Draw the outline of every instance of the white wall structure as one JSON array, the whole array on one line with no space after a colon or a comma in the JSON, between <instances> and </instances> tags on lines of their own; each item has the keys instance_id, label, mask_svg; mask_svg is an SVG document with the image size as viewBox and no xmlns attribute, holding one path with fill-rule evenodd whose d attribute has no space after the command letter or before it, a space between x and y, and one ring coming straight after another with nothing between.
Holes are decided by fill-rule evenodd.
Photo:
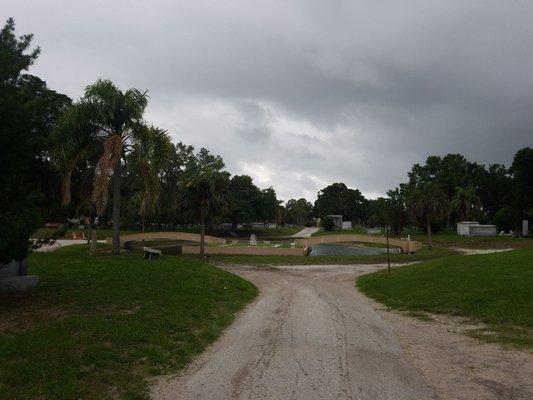
<instances>
[{"instance_id":1,"label":"white wall structure","mask_svg":"<svg viewBox=\"0 0 533 400\"><path fill-rule=\"evenodd\" d=\"M351 230L352 228L352 222L350 221L343 221L342 224L342 229L345 230Z\"/></svg>"},{"instance_id":2,"label":"white wall structure","mask_svg":"<svg viewBox=\"0 0 533 400\"><path fill-rule=\"evenodd\" d=\"M463 236L497 236L497 229L495 225L482 225L477 222L469 221L462 221L457 224L457 234Z\"/></svg>"}]
</instances>

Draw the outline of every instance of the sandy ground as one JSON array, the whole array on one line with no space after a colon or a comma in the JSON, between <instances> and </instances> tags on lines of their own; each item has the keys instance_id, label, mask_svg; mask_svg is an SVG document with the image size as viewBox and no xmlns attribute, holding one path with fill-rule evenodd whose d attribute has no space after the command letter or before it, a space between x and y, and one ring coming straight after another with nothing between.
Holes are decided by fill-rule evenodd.
<instances>
[{"instance_id":1,"label":"sandy ground","mask_svg":"<svg viewBox=\"0 0 533 400\"><path fill-rule=\"evenodd\" d=\"M501 249L479 249L463 248L456 247L450 249L458 252L463 253L465 254L463 255L472 255L487 254L503 252L515 250L516 249L511 248Z\"/></svg>"},{"instance_id":2,"label":"sandy ground","mask_svg":"<svg viewBox=\"0 0 533 400\"><path fill-rule=\"evenodd\" d=\"M262 293L237 319L221 338L203 354L181 376L160 378L155 383L152 393L154 399L436 399L533 399L533 357L531 353L505 350L498 346L480 342L465 335L465 330L478 327L456 318L438 316L428 323L387 310L357 291L354 285L355 276L385 267L381 265L360 266L295 266L266 269L238 266L225 268L253 282Z\"/></svg>"},{"instance_id":3,"label":"sandy ground","mask_svg":"<svg viewBox=\"0 0 533 400\"><path fill-rule=\"evenodd\" d=\"M468 330L482 327L460 318L432 314L432 321L422 321L383 309L382 305L369 301L388 326L392 328L407 356L438 394L439 399L450 400L533 399L533 355L527 351L505 350L499 345L484 343L465 335Z\"/></svg>"},{"instance_id":4,"label":"sandy ground","mask_svg":"<svg viewBox=\"0 0 533 400\"><path fill-rule=\"evenodd\" d=\"M236 267L228 268L256 285L262 290L257 300L248 307L218 341L195 361L182 376L162 378L155 383L152 394L155 399L345 399L432 399L436 398L423 376L408 359L391 329L354 286L355 275L376 270L379 266L307 266L299 269L289 268L276 270Z\"/></svg>"}]
</instances>

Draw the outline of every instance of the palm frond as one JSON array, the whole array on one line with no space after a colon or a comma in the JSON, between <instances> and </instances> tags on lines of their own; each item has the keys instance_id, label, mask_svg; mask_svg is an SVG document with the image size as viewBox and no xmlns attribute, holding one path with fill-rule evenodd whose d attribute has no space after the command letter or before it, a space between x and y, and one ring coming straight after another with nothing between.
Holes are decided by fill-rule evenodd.
<instances>
[{"instance_id":1,"label":"palm frond","mask_svg":"<svg viewBox=\"0 0 533 400\"><path fill-rule=\"evenodd\" d=\"M98 215L100 215L105 211L108 195L108 184L110 175L120 161L122 156L123 148L123 143L120 135L112 135L107 138L104 143L104 150L97 164L95 172L93 198Z\"/></svg>"}]
</instances>

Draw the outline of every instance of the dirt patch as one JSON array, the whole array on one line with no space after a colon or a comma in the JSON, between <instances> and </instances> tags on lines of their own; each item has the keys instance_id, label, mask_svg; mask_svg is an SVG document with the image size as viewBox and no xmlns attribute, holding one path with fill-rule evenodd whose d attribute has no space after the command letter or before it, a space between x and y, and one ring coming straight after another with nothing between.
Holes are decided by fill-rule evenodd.
<instances>
[{"instance_id":1,"label":"dirt patch","mask_svg":"<svg viewBox=\"0 0 533 400\"><path fill-rule=\"evenodd\" d=\"M434 389L440 399L466 400L513 399L533 399L533 353L526 351L505 349L496 344L483 343L468 336L468 331L483 328L483 325L474 324L462 318L430 314L428 321L406 316L396 311L387 311L379 304L369 300L382 319L392 328L407 356Z\"/></svg>"},{"instance_id":2,"label":"dirt patch","mask_svg":"<svg viewBox=\"0 0 533 400\"><path fill-rule=\"evenodd\" d=\"M31 312L20 312L16 314L0 312L0 333L23 331L47 322L51 320L64 319L70 314L65 309L57 308L55 309L43 310L39 310Z\"/></svg>"},{"instance_id":3,"label":"dirt patch","mask_svg":"<svg viewBox=\"0 0 533 400\"><path fill-rule=\"evenodd\" d=\"M465 255L474 255L487 254L503 252L514 250L513 248L507 248L499 249L493 248L485 249L481 249L465 248L456 247L451 249L457 252L462 253Z\"/></svg>"}]
</instances>

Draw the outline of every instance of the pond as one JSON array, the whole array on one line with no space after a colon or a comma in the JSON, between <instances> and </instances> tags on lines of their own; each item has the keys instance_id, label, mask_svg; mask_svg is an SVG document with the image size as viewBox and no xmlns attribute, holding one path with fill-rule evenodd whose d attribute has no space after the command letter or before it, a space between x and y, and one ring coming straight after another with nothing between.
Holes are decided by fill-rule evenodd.
<instances>
[{"instance_id":1,"label":"pond","mask_svg":"<svg viewBox=\"0 0 533 400\"><path fill-rule=\"evenodd\" d=\"M376 255L387 254L387 248L377 247L368 247L359 245L344 243L320 243L312 246L312 249L309 255L312 256L327 256L350 255L356 255L363 256ZM391 252L395 250L392 248Z\"/></svg>"}]
</instances>

